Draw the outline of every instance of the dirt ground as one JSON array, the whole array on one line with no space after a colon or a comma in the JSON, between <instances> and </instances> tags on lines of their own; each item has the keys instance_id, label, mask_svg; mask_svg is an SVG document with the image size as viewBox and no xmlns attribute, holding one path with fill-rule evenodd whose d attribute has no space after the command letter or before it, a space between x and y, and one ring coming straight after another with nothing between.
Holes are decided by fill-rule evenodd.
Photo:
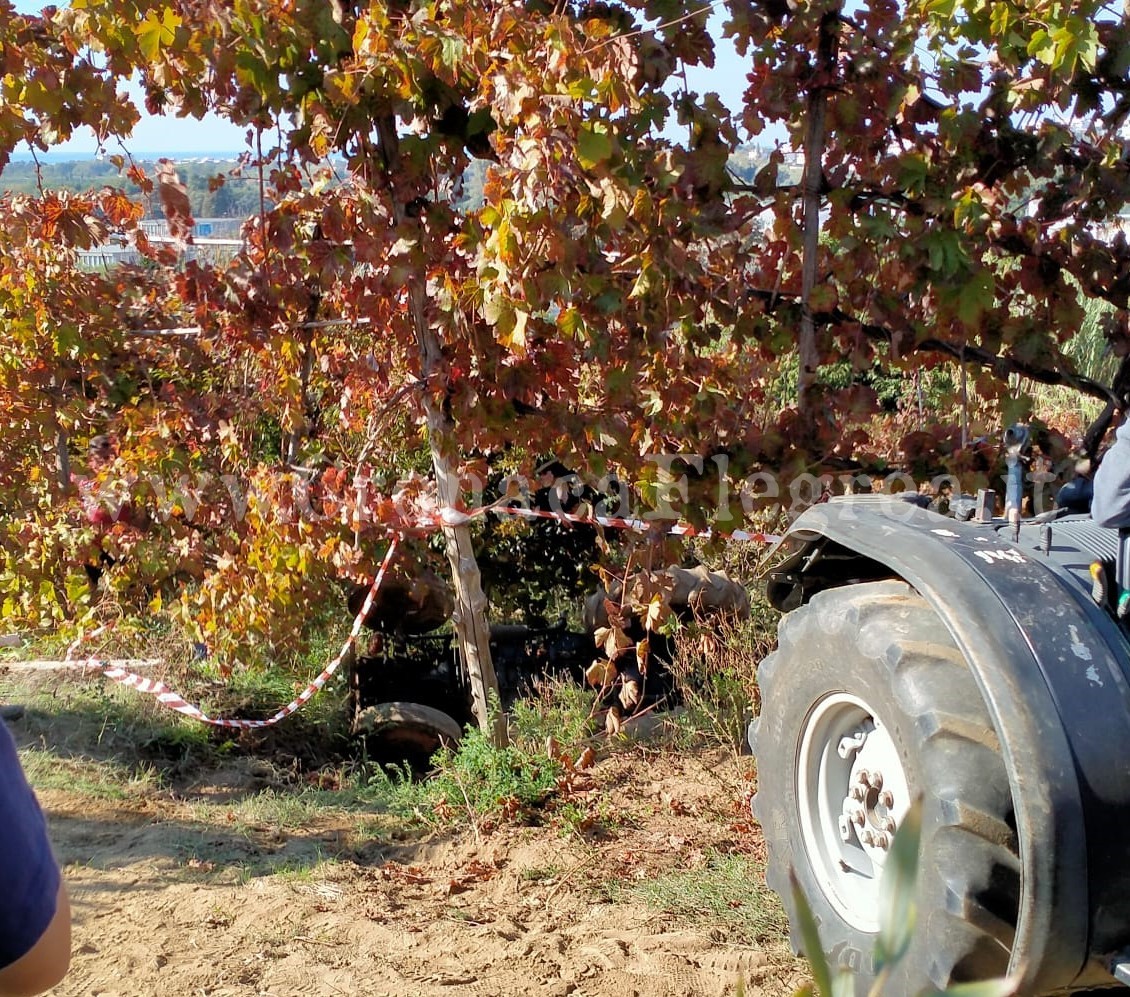
<instances>
[{"instance_id":1,"label":"dirt ground","mask_svg":"<svg viewBox=\"0 0 1130 997\"><path fill-rule=\"evenodd\" d=\"M65 787L39 790L71 889L76 924L72 970L56 997L383 995L402 997L501 997L530 994L587 997L686 995L789 995L808 978L778 934L758 946L730 943L729 933L693 917L677 918L640 902L630 885L702 865L708 850L760 847L735 795L734 758L662 756L612 756L596 765L590 791L625 800L616 827L510 826L431 832L400 842L358 823L357 814L312 815L298 825L249 827L223 808L263 788L263 767L240 757L197 782L109 799Z\"/></svg>"}]
</instances>

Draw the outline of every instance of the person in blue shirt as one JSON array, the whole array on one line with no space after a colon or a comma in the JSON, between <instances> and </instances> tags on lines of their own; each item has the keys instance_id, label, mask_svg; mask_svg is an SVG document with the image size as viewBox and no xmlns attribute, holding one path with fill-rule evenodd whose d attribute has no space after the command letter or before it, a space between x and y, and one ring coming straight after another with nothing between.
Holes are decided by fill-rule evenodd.
<instances>
[{"instance_id":1,"label":"person in blue shirt","mask_svg":"<svg viewBox=\"0 0 1130 997\"><path fill-rule=\"evenodd\" d=\"M1103 457L1094 475L1091 505L1091 516L1098 525L1108 527L1119 527L1130 526L1130 420L1126 420L1119 426L1113 443Z\"/></svg>"},{"instance_id":2,"label":"person in blue shirt","mask_svg":"<svg viewBox=\"0 0 1130 997\"><path fill-rule=\"evenodd\" d=\"M71 919L69 903L58 865L51 848L44 816L21 768L14 742L5 725L0 721L0 997L34 997L59 983L69 969Z\"/></svg>"}]
</instances>

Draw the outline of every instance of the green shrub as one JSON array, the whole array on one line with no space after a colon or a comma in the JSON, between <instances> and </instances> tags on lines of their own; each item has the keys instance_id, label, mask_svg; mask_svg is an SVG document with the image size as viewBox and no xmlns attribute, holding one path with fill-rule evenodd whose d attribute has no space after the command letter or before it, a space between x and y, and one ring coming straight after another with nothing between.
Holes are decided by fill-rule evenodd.
<instances>
[{"instance_id":1,"label":"green shrub","mask_svg":"<svg viewBox=\"0 0 1130 997\"><path fill-rule=\"evenodd\" d=\"M515 702L510 711L509 718L512 743L525 752L533 754L543 751L549 738L555 739L563 751L572 752L581 743L596 734L599 726L595 718L596 692L569 678L545 678L538 682L532 694Z\"/></svg>"},{"instance_id":2,"label":"green shrub","mask_svg":"<svg viewBox=\"0 0 1130 997\"><path fill-rule=\"evenodd\" d=\"M477 728L468 728L456 750L443 749L433 757L435 772L425 785L424 797L440 815L455 819L464 814L474 826L486 819L528 816L531 810L541 805L555 790L562 772L560 763L544 754L539 757L513 745L497 747L491 743L489 736Z\"/></svg>"}]
</instances>

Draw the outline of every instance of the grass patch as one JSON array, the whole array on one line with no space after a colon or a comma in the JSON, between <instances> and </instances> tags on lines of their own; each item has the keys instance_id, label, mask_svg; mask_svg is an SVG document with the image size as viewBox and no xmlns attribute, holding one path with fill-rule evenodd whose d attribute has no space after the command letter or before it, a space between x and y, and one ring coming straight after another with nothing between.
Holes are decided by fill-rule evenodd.
<instances>
[{"instance_id":1,"label":"grass patch","mask_svg":"<svg viewBox=\"0 0 1130 997\"><path fill-rule=\"evenodd\" d=\"M269 787L223 802L197 802L192 804L189 811L193 819L205 823L216 823L218 814L222 814L222 822L234 830L243 832L267 830L279 832L290 832L307 827L322 819L362 812L369 818L368 823L357 827L375 830L378 826L373 811L394 815L404 815L411 810L400 797L399 788L391 784L386 787L371 784L334 790L326 790L305 786L295 787Z\"/></svg>"},{"instance_id":2,"label":"grass patch","mask_svg":"<svg viewBox=\"0 0 1130 997\"><path fill-rule=\"evenodd\" d=\"M469 728L455 751L444 749L434 757L435 773L423 784L421 802L431 803L432 810L442 819L468 819L474 826L489 818L528 816L533 809L540 807L556 789L561 772L561 764L542 753L540 757L512 745L500 748L493 745L479 728Z\"/></svg>"},{"instance_id":3,"label":"grass patch","mask_svg":"<svg viewBox=\"0 0 1130 997\"><path fill-rule=\"evenodd\" d=\"M97 675L88 676L81 684L60 681L56 675L15 684L10 679L0 682L0 701L20 702L26 709L25 716L12 727L25 748L25 764L37 772L43 768L32 755L36 752L52 759L63 771L69 769L75 777L91 776L98 765L105 767L105 780L159 784L185 769L214 764L225 751L206 728L157 705L153 700L109 683Z\"/></svg>"},{"instance_id":4,"label":"grass patch","mask_svg":"<svg viewBox=\"0 0 1130 997\"><path fill-rule=\"evenodd\" d=\"M519 879L524 882L531 883L536 883L550 881L555 879L562 874L563 870L561 867L554 865L538 866L525 867L519 871Z\"/></svg>"},{"instance_id":5,"label":"grass patch","mask_svg":"<svg viewBox=\"0 0 1130 997\"><path fill-rule=\"evenodd\" d=\"M731 941L748 944L780 939L788 930L787 917L779 900L764 884L762 866L751 855L714 853L709 855L705 866L701 869L675 871L628 887L626 892L648 905L680 920L714 925L722 929Z\"/></svg>"},{"instance_id":6,"label":"grass patch","mask_svg":"<svg viewBox=\"0 0 1130 997\"><path fill-rule=\"evenodd\" d=\"M20 759L29 781L36 790L65 790L103 801L122 800L147 794L159 789L161 780L155 769L143 764L87 758L76 756L61 758L51 751L40 748L25 748L20 751Z\"/></svg>"}]
</instances>

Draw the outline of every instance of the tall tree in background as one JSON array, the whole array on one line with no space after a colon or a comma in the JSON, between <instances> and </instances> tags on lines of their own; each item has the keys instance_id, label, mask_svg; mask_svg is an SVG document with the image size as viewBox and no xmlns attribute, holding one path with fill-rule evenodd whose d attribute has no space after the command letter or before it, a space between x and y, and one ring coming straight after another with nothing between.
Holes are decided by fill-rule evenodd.
<instances>
[{"instance_id":1,"label":"tall tree in background","mask_svg":"<svg viewBox=\"0 0 1130 997\"><path fill-rule=\"evenodd\" d=\"M1109 303L1108 340L1120 357L1130 348L1126 320L1130 275L1126 222L1129 188L1130 26L1123 6L1096 2L975 3L952 0L866 3L849 8L834 0L801 5L733 0L727 30L753 63L744 122L755 135L774 122L786 123L794 149L812 153L805 166L803 198L784 185L774 191L775 224L752 281L765 336L781 322L809 331L802 348L800 390L811 416L805 432L825 440L838 431L832 409L815 403L822 390L813 367L843 355L865 368L878 351L888 362L908 368L956 360L981 370L977 385L984 394L1000 393L1010 374L1074 386L1107 401L1109 391L1078 374L1063 347L1079 329L1088 299ZM771 192L777 163L772 163L757 187ZM1009 420L1026 415L1023 404L1005 411ZM824 237L817 250L814 238L818 220Z\"/></svg>"}]
</instances>

